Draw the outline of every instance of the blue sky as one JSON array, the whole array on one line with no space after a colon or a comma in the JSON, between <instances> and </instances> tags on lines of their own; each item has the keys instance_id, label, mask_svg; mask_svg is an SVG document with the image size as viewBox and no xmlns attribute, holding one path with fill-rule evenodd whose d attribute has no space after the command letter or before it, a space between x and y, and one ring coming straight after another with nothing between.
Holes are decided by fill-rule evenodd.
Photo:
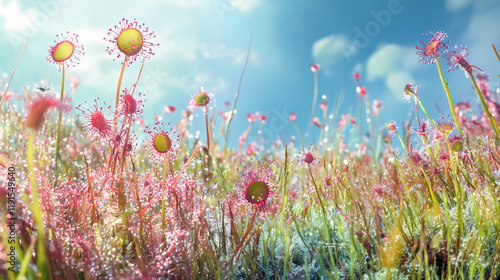
<instances>
[{"instance_id":1,"label":"blue sky","mask_svg":"<svg viewBox=\"0 0 500 280\"><path fill-rule=\"evenodd\" d=\"M180 110L187 106L191 94L196 93L202 85L214 94L218 110L224 109L224 101L233 102L251 33L253 37L249 62L243 81L235 118L232 124L231 139L234 146L238 137L248 127L247 114L259 111L269 119L262 132L269 145L278 133L286 140L296 133L288 119L288 113L295 112L301 130L305 131L309 121L313 92L313 75L310 70L311 63L319 62L319 95L326 95L330 106L342 90L345 94L340 114L352 112L357 119L357 95L352 74L355 70L361 74L361 84L367 88L368 98L381 100L384 107L380 115L382 124L394 119L398 124L408 119L408 113L413 105L402 98L402 91L406 83L418 83L420 97L432 117L440 117L432 103L436 102L445 113L449 114L448 103L435 66L419 63L414 46L426 37L419 34L431 30L441 30L448 33L449 47L462 42L469 47L469 61L490 75L492 90L496 90L500 68L490 44L500 45L500 33L496 30L500 23L500 2L493 0L457 0L435 1L426 0L342 1L227 0L115 1L46 0L40 1L0 0L0 53L0 71L10 75L26 38L30 34L29 43L12 83L11 90L21 93L24 86L32 86L42 80L50 81L56 90L60 85L60 73L55 65L48 63L45 59L56 35L67 31L79 33L79 42L84 45L85 53L77 67L68 69L67 74L82 81L73 98L73 106L99 97L113 105L120 68L120 61L114 61L105 51L108 44L104 39L108 30L124 18L146 24L156 35L154 51L156 55L146 62L139 89L146 97L145 120L148 125L154 123L154 114L161 113L165 105L172 105L178 109L176 114L164 115L163 121L175 123L180 119ZM478 105L477 95L461 70L444 74L455 102L470 101ZM125 70L123 86L130 87L135 81L141 63L136 63ZM201 139L205 137L203 116L194 117L194 127L200 130ZM312 135L319 138L319 129L312 127ZM250 136L255 137L260 124L256 124ZM443 57L441 63L444 71L448 68ZM320 110L317 106L316 115L320 118Z\"/></svg>"}]
</instances>

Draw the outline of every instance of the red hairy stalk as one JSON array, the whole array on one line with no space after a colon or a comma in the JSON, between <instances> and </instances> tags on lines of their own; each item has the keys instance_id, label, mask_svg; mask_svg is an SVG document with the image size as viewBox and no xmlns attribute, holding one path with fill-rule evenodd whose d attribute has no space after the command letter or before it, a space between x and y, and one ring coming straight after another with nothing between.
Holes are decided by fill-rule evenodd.
<instances>
[{"instance_id":1,"label":"red hairy stalk","mask_svg":"<svg viewBox=\"0 0 500 280\"><path fill-rule=\"evenodd\" d=\"M91 179L88 164L85 155L82 156L84 156L84 160L86 171L88 181L89 185L89 191L91 195L91 200L93 209L93 213L94 223L98 222L97 221L96 209L94 199L94 195L93 193Z\"/></svg>"}]
</instances>

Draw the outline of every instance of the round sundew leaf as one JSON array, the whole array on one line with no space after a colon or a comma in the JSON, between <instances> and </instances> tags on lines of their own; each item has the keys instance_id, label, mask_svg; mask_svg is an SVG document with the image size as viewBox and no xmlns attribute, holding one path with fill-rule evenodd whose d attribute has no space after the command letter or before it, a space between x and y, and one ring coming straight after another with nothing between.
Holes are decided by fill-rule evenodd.
<instances>
[{"instance_id":1,"label":"round sundew leaf","mask_svg":"<svg viewBox=\"0 0 500 280\"><path fill-rule=\"evenodd\" d=\"M249 202L253 204L258 204L264 202L267 198L269 194L269 189L266 183L259 181L255 181L257 182L253 182L248 185L245 194L245 199Z\"/></svg>"},{"instance_id":2,"label":"round sundew leaf","mask_svg":"<svg viewBox=\"0 0 500 280\"><path fill-rule=\"evenodd\" d=\"M137 54L141 49L143 45L143 39L142 35L138 30L133 28L129 28L121 32L119 36L117 41L117 45L120 51L125 54L129 56L131 56Z\"/></svg>"},{"instance_id":3,"label":"round sundew leaf","mask_svg":"<svg viewBox=\"0 0 500 280\"><path fill-rule=\"evenodd\" d=\"M456 141L451 145L452 149L456 152L459 152L463 150L463 145L460 141Z\"/></svg>"},{"instance_id":4,"label":"round sundew leaf","mask_svg":"<svg viewBox=\"0 0 500 280\"><path fill-rule=\"evenodd\" d=\"M210 100L209 96L205 93L201 92L199 92L197 96L195 98L195 105L198 106L204 106L208 104Z\"/></svg>"},{"instance_id":5,"label":"round sundew leaf","mask_svg":"<svg viewBox=\"0 0 500 280\"><path fill-rule=\"evenodd\" d=\"M54 61L59 62L65 61L71 57L74 51L74 45L71 43L67 41L63 41L54 47L54 51L52 55Z\"/></svg>"},{"instance_id":6,"label":"round sundew leaf","mask_svg":"<svg viewBox=\"0 0 500 280\"><path fill-rule=\"evenodd\" d=\"M155 136L155 137L153 141L153 145L156 150L160 153L165 153L170 149L172 144L170 138L166 135L162 133Z\"/></svg>"}]
</instances>

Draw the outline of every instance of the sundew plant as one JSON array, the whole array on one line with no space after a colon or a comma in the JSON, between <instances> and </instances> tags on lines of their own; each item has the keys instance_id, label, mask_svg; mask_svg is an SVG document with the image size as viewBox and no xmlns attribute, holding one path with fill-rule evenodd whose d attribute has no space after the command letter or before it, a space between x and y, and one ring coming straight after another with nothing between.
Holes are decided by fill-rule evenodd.
<instances>
[{"instance_id":1,"label":"sundew plant","mask_svg":"<svg viewBox=\"0 0 500 280\"><path fill-rule=\"evenodd\" d=\"M110 59L119 70L115 81L109 81L108 95L74 104L73 97L79 94L78 82L68 82L68 75L89 55L77 31L58 33L45 58L60 72L61 79L43 87L11 88L10 82L22 69L12 66L13 72L1 80L0 123L0 279L11 279L500 279L500 129L500 108L496 85L490 84L490 76L469 60L467 42L455 45L445 31L432 31L407 36L416 43L412 58L441 80L433 87L448 100L441 106L449 117L431 117L427 110L435 105L419 98L427 94L416 81L401 81L400 98L408 100L414 114L382 123L379 119L385 100L371 99L369 84L360 72L352 73L350 91L356 94L357 103L329 102L326 97L318 98L318 75L323 69L319 63L310 64L311 86L311 114L288 112L288 120L297 133L289 140L276 133L270 146L259 138L269 119L262 113L245 115L249 127L240 135L232 135L240 97L249 93L238 86L232 102L217 101L217 92L200 85L186 100L180 122L158 117L150 120L145 108L150 98L140 87L144 73L162 45L154 30L134 19L124 19L103 33ZM471 82L470 100L464 101L451 92L445 78L459 74ZM496 48L500 42L491 42L491 51L483 55L500 63ZM203 130L195 134L193 122L200 118L204 124ZM20 61L31 48L28 44L18 52ZM299 126L298 118L310 118L305 127ZM165 103L165 111L175 112L176 108ZM261 126L258 132L251 131L252 126ZM244 80L245 62L240 82Z\"/></svg>"}]
</instances>

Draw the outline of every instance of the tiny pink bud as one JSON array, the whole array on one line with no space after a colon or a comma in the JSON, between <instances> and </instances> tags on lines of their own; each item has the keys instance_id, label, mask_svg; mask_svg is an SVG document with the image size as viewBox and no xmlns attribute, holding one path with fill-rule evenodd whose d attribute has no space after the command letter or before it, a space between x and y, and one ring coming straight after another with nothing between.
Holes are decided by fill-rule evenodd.
<instances>
[{"instance_id":1,"label":"tiny pink bud","mask_svg":"<svg viewBox=\"0 0 500 280\"><path fill-rule=\"evenodd\" d=\"M256 118L255 114L250 113L250 114L247 115L247 118L249 122L253 122Z\"/></svg>"},{"instance_id":2,"label":"tiny pink bud","mask_svg":"<svg viewBox=\"0 0 500 280\"><path fill-rule=\"evenodd\" d=\"M324 102L319 105L322 110L326 110L327 108L327 104Z\"/></svg>"},{"instance_id":3,"label":"tiny pink bud","mask_svg":"<svg viewBox=\"0 0 500 280\"><path fill-rule=\"evenodd\" d=\"M311 71L315 73L317 72L320 67L320 65L316 63L313 63L311 66Z\"/></svg>"},{"instance_id":4,"label":"tiny pink bud","mask_svg":"<svg viewBox=\"0 0 500 280\"><path fill-rule=\"evenodd\" d=\"M314 119L312 120L315 125L320 128L322 127L322 124L320 122L318 117L314 117L316 118L312 118Z\"/></svg>"}]
</instances>

